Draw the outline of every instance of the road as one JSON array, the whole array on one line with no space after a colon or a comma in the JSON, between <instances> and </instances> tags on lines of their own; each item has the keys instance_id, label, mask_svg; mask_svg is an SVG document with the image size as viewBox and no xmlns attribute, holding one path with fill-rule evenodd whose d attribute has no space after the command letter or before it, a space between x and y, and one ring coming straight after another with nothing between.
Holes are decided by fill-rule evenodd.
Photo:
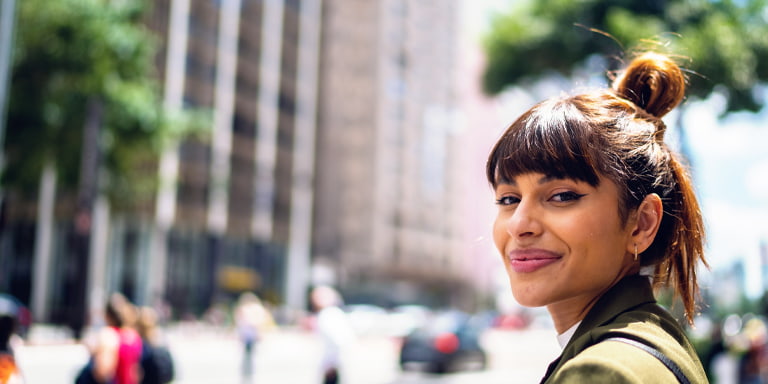
<instances>
[{"instance_id":1,"label":"road","mask_svg":"<svg viewBox=\"0 0 768 384\"><path fill-rule=\"evenodd\" d=\"M320 354L320 344L313 334L295 329L281 329L265 336L255 353L255 374L252 381L245 381L240 377L241 347L231 330L204 329L189 326L167 331L167 339L177 366L176 384L207 384L212 383L255 384L287 383L292 384L319 383L318 363ZM341 375L343 384L404 384L429 383L452 384L475 383L493 384L498 383L538 383L548 364L559 352L553 330L510 331L490 330L483 335L483 345L489 355L489 365L486 370L437 375L411 371L402 372L397 363L397 340L385 337L363 337L345 353ZM61 342L18 346L16 354L28 384L68 384L73 382L78 370L86 363L88 356L86 348L81 344Z\"/></svg>"}]
</instances>

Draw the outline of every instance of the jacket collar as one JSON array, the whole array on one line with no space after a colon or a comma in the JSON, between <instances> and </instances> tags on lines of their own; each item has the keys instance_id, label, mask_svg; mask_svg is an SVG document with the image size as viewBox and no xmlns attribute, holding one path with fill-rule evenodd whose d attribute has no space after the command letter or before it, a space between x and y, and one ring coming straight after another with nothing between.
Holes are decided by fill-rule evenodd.
<instances>
[{"instance_id":1,"label":"jacket collar","mask_svg":"<svg viewBox=\"0 0 768 384\"><path fill-rule=\"evenodd\" d=\"M595 328L608 324L621 314L641 305L655 302L649 276L633 275L622 279L601 296L582 321L559 357L549 365L547 372L541 382L543 383L563 364L588 346L597 341L588 335Z\"/></svg>"},{"instance_id":2,"label":"jacket collar","mask_svg":"<svg viewBox=\"0 0 768 384\"><path fill-rule=\"evenodd\" d=\"M612 287L598 300L594 306L585 317L568 344L564 349L567 349L572 346L573 342L591 330L611 322L619 315L641 305L651 303L655 303L655 300L649 277L638 275L632 275L624 278Z\"/></svg>"}]
</instances>

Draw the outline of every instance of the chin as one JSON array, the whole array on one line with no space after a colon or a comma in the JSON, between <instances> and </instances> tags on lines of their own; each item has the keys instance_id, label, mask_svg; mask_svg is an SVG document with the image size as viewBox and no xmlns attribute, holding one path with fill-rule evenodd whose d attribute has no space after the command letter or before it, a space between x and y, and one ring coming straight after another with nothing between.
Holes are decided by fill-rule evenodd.
<instances>
[{"instance_id":1,"label":"chin","mask_svg":"<svg viewBox=\"0 0 768 384\"><path fill-rule=\"evenodd\" d=\"M524 307L531 308L545 307L549 304L547 302L531 300L527 301L523 300L517 300L517 301L520 305Z\"/></svg>"},{"instance_id":2,"label":"chin","mask_svg":"<svg viewBox=\"0 0 768 384\"><path fill-rule=\"evenodd\" d=\"M517 303L523 306L528 307L543 307L549 304L549 302L543 298L536 295L531 295L523 293L521 286L516 289L513 285L511 288L513 296Z\"/></svg>"}]
</instances>

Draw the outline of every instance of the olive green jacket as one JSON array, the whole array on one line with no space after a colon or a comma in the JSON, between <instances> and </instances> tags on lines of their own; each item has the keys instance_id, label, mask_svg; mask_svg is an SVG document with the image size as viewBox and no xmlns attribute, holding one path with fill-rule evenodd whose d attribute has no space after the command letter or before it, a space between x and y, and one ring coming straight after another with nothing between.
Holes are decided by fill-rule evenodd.
<instances>
[{"instance_id":1,"label":"olive green jacket","mask_svg":"<svg viewBox=\"0 0 768 384\"><path fill-rule=\"evenodd\" d=\"M695 350L688 340L680 324L663 308L656 303L648 277L635 275L624 278L602 296L580 324L558 359L551 363L542 383L677 383L674 374L660 361L649 353L637 347L617 341L599 341L615 336L630 338L654 347L678 365L691 384L708 383L705 372Z\"/></svg>"}]
</instances>

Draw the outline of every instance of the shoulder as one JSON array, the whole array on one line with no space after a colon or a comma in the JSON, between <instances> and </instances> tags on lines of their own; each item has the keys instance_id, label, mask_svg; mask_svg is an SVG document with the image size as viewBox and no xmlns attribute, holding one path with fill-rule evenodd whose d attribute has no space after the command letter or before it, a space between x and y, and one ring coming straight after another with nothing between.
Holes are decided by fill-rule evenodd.
<instances>
[{"instance_id":1,"label":"shoulder","mask_svg":"<svg viewBox=\"0 0 768 384\"><path fill-rule=\"evenodd\" d=\"M688 338L686 332L679 322L662 307L656 304L645 304L628 311L619 314L609 321L601 325L588 330L579 336L580 342L586 347L612 336L623 336L643 342L666 353L677 355L681 358L688 356L697 356Z\"/></svg>"},{"instance_id":2,"label":"shoulder","mask_svg":"<svg viewBox=\"0 0 768 384\"><path fill-rule=\"evenodd\" d=\"M337 320L341 318L345 318L346 314L343 310L338 307L328 307L323 309L318 312L318 318L336 319Z\"/></svg>"},{"instance_id":3,"label":"shoulder","mask_svg":"<svg viewBox=\"0 0 768 384\"><path fill-rule=\"evenodd\" d=\"M135 329L131 328L124 328L120 330L120 336L123 341L130 344L141 344L142 340L140 335Z\"/></svg>"},{"instance_id":4,"label":"shoulder","mask_svg":"<svg viewBox=\"0 0 768 384\"><path fill-rule=\"evenodd\" d=\"M97 333L97 342L96 349L108 349L117 348L120 343L120 336L117 330L111 327L104 327Z\"/></svg>"},{"instance_id":5,"label":"shoulder","mask_svg":"<svg viewBox=\"0 0 768 384\"><path fill-rule=\"evenodd\" d=\"M623 313L610 322L587 332L580 341L584 347L570 360L562 368L576 369L576 374L584 371L604 375L617 375L622 378L611 382L644 382L649 374L656 378L650 382L668 382L667 380L659 381L658 377L669 377L672 382L676 382L675 377L665 365L650 353L632 345L617 341L601 341L610 337L619 336L635 340L659 351L677 365L692 383L706 382L706 375L696 352L688 339L682 326L664 309L655 305L644 305L634 310Z\"/></svg>"},{"instance_id":6,"label":"shoulder","mask_svg":"<svg viewBox=\"0 0 768 384\"><path fill-rule=\"evenodd\" d=\"M552 382L561 383L623 383L676 382L674 375L656 358L644 351L636 347L616 341L606 341L594 345L586 349L573 358L566 362L553 378Z\"/></svg>"},{"instance_id":7,"label":"shoulder","mask_svg":"<svg viewBox=\"0 0 768 384\"><path fill-rule=\"evenodd\" d=\"M595 329L592 333L593 340L601 340L614 336L622 336L639 341L658 350L680 365L687 365L692 369L701 366L696 352L689 340L685 331L681 324L676 320L663 308L657 305L650 305L636 310L627 312L617 317L615 321Z\"/></svg>"}]
</instances>

